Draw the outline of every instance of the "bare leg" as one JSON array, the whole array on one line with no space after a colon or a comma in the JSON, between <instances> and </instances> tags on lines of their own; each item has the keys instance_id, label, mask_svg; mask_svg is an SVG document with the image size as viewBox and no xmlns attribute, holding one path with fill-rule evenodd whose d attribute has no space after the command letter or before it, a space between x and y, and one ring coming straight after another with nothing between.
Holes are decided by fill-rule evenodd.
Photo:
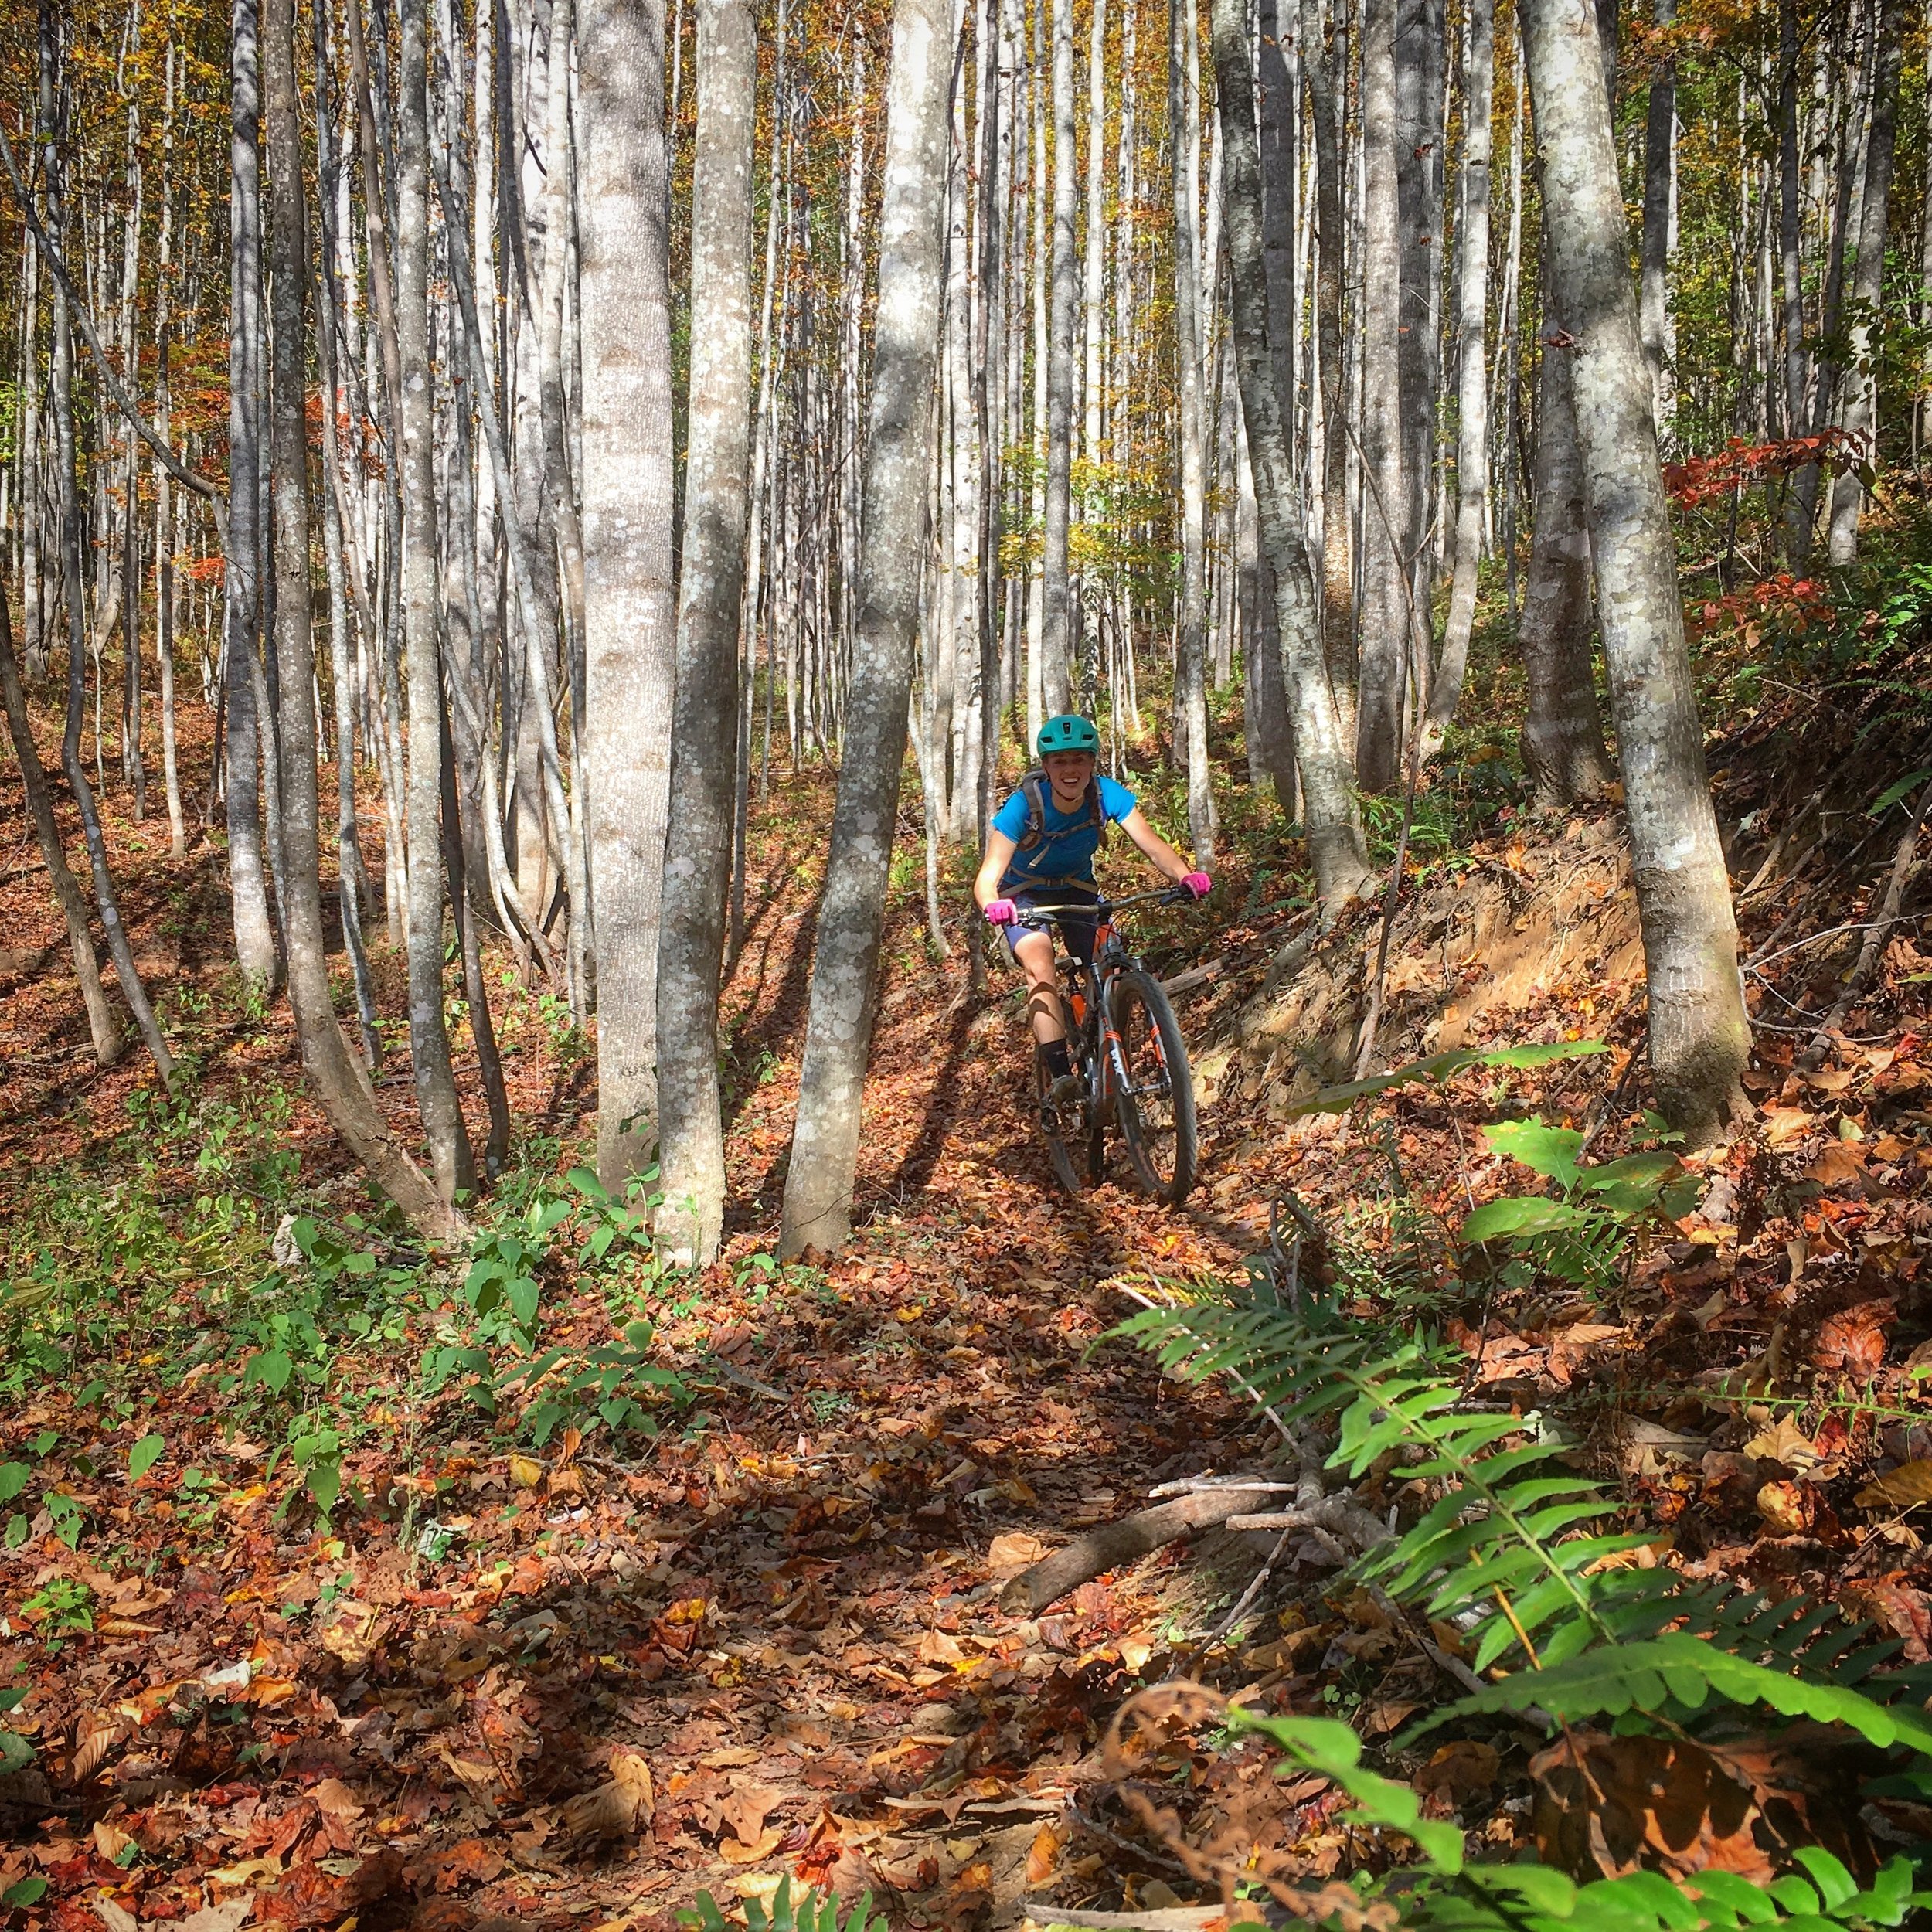
<instances>
[{"instance_id":1,"label":"bare leg","mask_svg":"<svg viewBox=\"0 0 1932 1932\"><path fill-rule=\"evenodd\" d=\"M1035 931L1016 939L1014 953L1028 982L1028 1012L1035 1040L1042 1046L1064 1040L1066 1032L1052 940L1046 934Z\"/></svg>"}]
</instances>

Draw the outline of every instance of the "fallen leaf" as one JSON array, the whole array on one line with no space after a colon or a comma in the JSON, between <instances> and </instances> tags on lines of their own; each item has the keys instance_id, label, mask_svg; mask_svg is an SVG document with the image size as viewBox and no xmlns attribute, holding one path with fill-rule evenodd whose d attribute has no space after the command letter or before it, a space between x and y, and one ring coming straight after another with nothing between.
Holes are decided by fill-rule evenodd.
<instances>
[{"instance_id":1,"label":"fallen leaf","mask_svg":"<svg viewBox=\"0 0 1932 1932\"><path fill-rule=\"evenodd\" d=\"M724 1804L722 1818L731 1832L743 1845L756 1843L763 1830L766 1817L779 1801L779 1794L757 1783L741 1783L736 1785Z\"/></svg>"},{"instance_id":2,"label":"fallen leaf","mask_svg":"<svg viewBox=\"0 0 1932 1932\"><path fill-rule=\"evenodd\" d=\"M1500 1756L1495 1746L1476 1740L1461 1740L1440 1747L1426 1765L1417 1773L1413 1782L1417 1792L1426 1799L1434 1798L1444 1811L1452 1811L1493 1787L1500 1767Z\"/></svg>"},{"instance_id":3,"label":"fallen leaf","mask_svg":"<svg viewBox=\"0 0 1932 1932\"><path fill-rule=\"evenodd\" d=\"M1794 1482L1775 1480L1763 1485L1755 1498L1757 1510L1768 1527L1779 1535L1792 1536L1804 1533L1814 1519L1811 1492Z\"/></svg>"},{"instance_id":4,"label":"fallen leaf","mask_svg":"<svg viewBox=\"0 0 1932 1932\"><path fill-rule=\"evenodd\" d=\"M1070 1837L1071 1826L1063 1818L1053 1818L1043 1822L1034 1835L1028 1853L1026 1867L1026 1880L1029 1888L1036 1888L1046 1883L1056 1871Z\"/></svg>"},{"instance_id":5,"label":"fallen leaf","mask_svg":"<svg viewBox=\"0 0 1932 1932\"><path fill-rule=\"evenodd\" d=\"M1818 1117L1800 1107L1767 1104L1759 1109L1767 1141L1773 1148L1783 1148L1813 1131L1819 1124Z\"/></svg>"},{"instance_id":6,"label":"fallen leaf","mask_svg":"<svg viewBox=\"0 0 1932 1932\"><path fill-rule=\"evenodd\" d=\"M1032 1566L1048 1554L1048 1546L1037 1537L1024 1532L1005 1532L993 1538L988 1551L988 1568L994 1580L1002 1580Z\"/></svg>"},{"instance_id":7,"label":"fallen leaf","mask_svg":"<svg viewBox=\"0 0 1932 1932\"><path fill-rule=\"evenodd\" d=\"M513 1481L519 1488L534 1489L542 1480L544 1472L543 1464L536 1458L514 1454L509 1459L509 1468Z\"/></svg>"},{"instance_id":8,"label":"fallen leaf","mask_svg":"<svg viewBox=\"0 0 1932 1932\"><path fill-rule=\"evenodd\" d=\"M728 1864L747 1865L759 1862L768 1857L785 1835L781 1828L774 1826L760 1831L752 1842L746 1842L733 1838L723 1839L719 1848L719 1854Z\"/></svg>"},{"instance_id":9,"label":"fallen leaf","mask_svg":"<svg viewBox=\"0 0 1932 1932\"><path fill-rule=\"evenodd\" d=\"M109 1821L103 1819L96 1821L92 1828L92 1837L96 1848L100 1855L111 1863L117 1864L128 1846L135 1842L131 1835Z\"/></svg>"},{"instance_id":10,"label":"fallen leaf","mask_svg":"<svg viewBox=\"0 0 1932 1932\"><path fill-rule=\"evenodd\" d=\"M1866 1157L1864 1149L1858 1145L1842 1141L1829 1143L1818 1157L1804 1169L1805 1178L1828 1189L1857 1182L1865 1172Z\"/></svg>"},{"instance_id":11,"label":"fallen leaf","mask_svg":"<svg viewBox=\"0 0 1932 1932\"><path fill-rule=\"evenodd\" d=\"M1883 1365L1885 1352L1885 1329L1896 1317L1896 1304L1889 1299L1877 1299L1855 1304L1828 1318L1821 1325L1811 1349L1812 1366L1860 1378L1871 1376Z\"/></svg>"},{"instance_id":12,"label":"fallen leaf","mask_svg":"<svg viewBox=\"0 0 1932 1932\"><path fill-rule=\"evenodd\" d=\"M1920 1459L1910 1461L1876 1478L1857 1492L1855 1501L1863 1508L1906 1509L1932 1501L1932 1460Z\"/></svg>"},{"instance_id":13,"label":"fallen leaf","mask_svg":"<svg viewBox=\"0 0 1932 1932\"><path fill-rule=\"evenodd\" d=\"M103 1893L91 1901L94 1911L111 1932L138 1932L138 1922L134 1915L112 1898Z\"/></svg>"},{"instance_id":14,"label":"fallen leaf","mask_svg":"<svg viewBox=\"0 0 1932 1932\"><path fill-rule=\"evenodd\" d=\"M1815 1444L1799 1430L1788 1413L1780 1416L1774 1424L1761 1430L1743 1444L1743 1454L1777 1462L1798 1473L1810 1468L1820 1460L1820 1453Z\"/></svg>"}]
</instances>

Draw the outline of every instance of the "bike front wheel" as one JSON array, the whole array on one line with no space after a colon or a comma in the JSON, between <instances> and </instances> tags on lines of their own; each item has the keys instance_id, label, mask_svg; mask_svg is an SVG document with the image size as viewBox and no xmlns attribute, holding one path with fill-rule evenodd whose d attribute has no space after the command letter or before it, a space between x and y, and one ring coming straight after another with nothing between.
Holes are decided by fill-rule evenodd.
<instances>
[{"instance_id":1,"label":"bike front wheel","mask_svg":"<svg viewBox=\"0 0 1932 1932\"><path fill-rule=\"evenodd\" d=\"M1142 971L1124 972L1113 983L1110 1018L1119 1046L1123 1080L1115 1096L1115 1114L1135 1177L1144 1192L1170 1205L1178 1205L1191 1190L1196 1180L1198 1148L1193 1089L1185 1047L1169 1001L1157 980Z\"/></svg>"}]
</instances>

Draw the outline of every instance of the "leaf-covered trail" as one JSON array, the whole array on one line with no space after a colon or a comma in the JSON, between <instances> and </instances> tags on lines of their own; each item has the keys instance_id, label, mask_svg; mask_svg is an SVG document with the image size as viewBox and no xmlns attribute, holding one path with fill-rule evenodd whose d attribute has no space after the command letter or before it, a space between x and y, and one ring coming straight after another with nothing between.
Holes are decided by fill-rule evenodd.
<instances>
[{"instance_id":1,"label":"leaf-covered trail","mask_svg":"<svg viewBox=\"0 0 1932 1932\"><path fill-rule=\"evenodd\" d=\"M13 1718L38 1755L4 1785L6 1880L49 1879L36 1910L72 1932L158 1921L456 1927L496 1917L546 1924L662 1923L700 1889L768 1891L782 1872L883 1896L903 1921L1008 1923L1023 1891L1109 1860L1105 1823L1070 1835L1065 1812L1111 1709L1172 1639L1158 1594L1094 1583L1035 1623L998 1608L998 1583L1049 1541L1134 1508L1156 1481L1208 1466L1244 1425L1240 1412L1162 1381L1144 1355L1094 1340L1129 1308L1124 1278L1231 1264L1248 1234L1212 1213L1158 1211L1114 1186L1072 1203L1056 1195L1021 1107L1027 1072L1011 1003L958 1009L910 924L896 929L868 1104L857 1236L824 1267L777 1271L750 1260L774 1233L808 981L810 883L780 854L726 999L737 1077L730 1145L742 1222L723 1263L658 1309L668 1356L699 1390L703 1423L643 1450L565 1434L532 1454L461 1411L375 1383L334 1526L315 1522L293 1475L195 1372L135 1419L52 1390L11 1419L7 1448L54 1433L36 1478L85 1496L90 1533L70 1553L43 1518L8 1563L0 1665L31 1692ZM515 1064L520 1111L567 1134L585 1077L532 1052ZM166 1447L141 1484L127 1481L128 1448L151 1430ZM95 1628L61 1631L58 1604L78 1584ZM608 1320L587 1287L578 1312L588 1328Z\"/></svg>"}]
</instances>

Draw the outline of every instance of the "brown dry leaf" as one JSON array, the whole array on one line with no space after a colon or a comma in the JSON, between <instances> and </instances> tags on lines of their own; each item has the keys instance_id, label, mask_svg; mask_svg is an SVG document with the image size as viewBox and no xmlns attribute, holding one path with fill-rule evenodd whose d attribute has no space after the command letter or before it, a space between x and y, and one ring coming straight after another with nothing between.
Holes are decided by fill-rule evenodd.
<instances>
[{"instance_id":1,"label":"brown dry leaf","mask_svg":"<svg viewBox=\"0 0 1932 1932\"><path fill-rule=\"evenodd\" d=\"M134 1841L132 1836L107 1819L96 1821L92 1829L93 1842L100 1855L111 1863L119 1863L123 1853Z\"/></svg>"},{"instance_id":2,"label":"brown dry leaf","mask_svg":"<svg viewBox=\"0 0 1932 1932\"><path fill-rule=\"evenodd\" d=\"M325 1833L332 1849L340 1853L354 1851L357 1842L355 1825L363 1814L364 1807L349 1786L335 1777L325 1777L311 1787L309 1794L317 1807Z\"/></svg>"},{"instance_id":3,"label":"brown dry leaf","mask_svg":"<svg viewBox=\"0 0 1932 1932\"><path fill-rule=\"evenodd\" d=\"M1419 1795L1436 1798L1446 1810L1453 1811L1494 1787L1501 1761L1498 1750L1488 1743L1471 1740L1460 1740L1439 1747L1427 1764L1416 1774L1413 1782Z\"/></svg>"},{"instance_id":4,"label":"brown dry leaf","mask_svg":"<svg viewBox=\"0 0 1932 1932\"><path fill-rule=\"evenodd\" d=\"M245 1887L264 1888L274 1886L284 1875L281 1860L269 1856L244 1859L230 1866L207 1872L204 1876L213 1884L230 1889Z\"/></svg>"},{"instance_id":5,"label":"brown dry leaf","mask_svg":"<svg viewBox=\"0 0 1932 1932\"><path fill-rule=\"evenodd\" d=\"M707 1769L725 1769L740 1768L757 1761L764 1753L753 1747L733 1746L703 1753L697 1761Z\"/></svg>"},{"instance_id":6,"label":"brown dry leaf","mask_svg":"<svg viewBox=\"0 0 1932 1932\"><path fill-rule=\"evenodd\" d=\"M780 1794L768 1787L756 1783L740 1784L725 1801L722 1814L724 1824L742 1845L755 1844L764 1830L766 1818L780 1801Z\"/></svg>"},{"instance_id":7,"label":"brown dry leaf","mask_svg":"<svg viewBox=\"0 0 1932 1932\"><path fill-rule=\"evenodd\" d=\"M1759 1109L1767 1142L1774 1148L1783 1148L1811 1131L1820 1124L1818 1117L1800 1107L1767 1104Z\"/></svg>"},{"instance_id":8,"label":"brown dry leaf","mask_svg":"<svg viewBox=\"0 0 1932 1932\"><path fill-rule=\"evenodd\" d=\"M1774 1532L1784 1536L1803 1534L1812 1524L1814 1508L1811 1491L1791 1481L1775 1481L1766 1483L1759 1489L1755 1501L1759 1515Z\"/></svg>"},{"instance_id":9,"label":"brown dry leaf","mask_svg":"<svg viewBox=\"0 0 1932 1932\"><path fill-rule=\"evenodd\" d=\"M1807 1087L1828 1095L1835 1095L1843 1092L1849 1087L1856 1077L1853 1070L1842 1069L1821 1069L1816 1071L1803 1073L1800 1076Z\"/></svg>"},{"instance_id":10,"label":"brown dry leaf","mask_svg":"<svg viewBox=\"0 0 1932 1932\"><path fill-rule=\"evenodd\" d=\"M571 1799L560 1808L556 1821L566 1843L585 1845L631 1835L648 1826L654 1810L652 1782L648 1765L638 1753L620 1747L611 1753L610 1781Z\"/></svg>"},{"instance_id":11,"label":"brown dry leaf","mask_svg":"<svg viewBox=\"0 0 1932 1932\"><path fill-rule=\"evenodd\" d=\"M946 1633L936 1630L928 1630L922 1638L917 1648L917 1655L920 1661L930 1664L957 1665L964 1659L965 1653L958 1642Z\"/></svg>"},{"instance_id":12,"label":"brown dry leaf","mask_svg":"<svg viewBox=\"0 0 1932 1932\"><path fill-rule=\"evenodd\" d=\"M1886 1328L1896 1318L1896 1304L1889 1299L1876 1299L1856 1304L1827 1318L1821 1325L1811 1354L1813 1366L1825 1370L1836 1370L1855 1377L1866 1377L1875 1373L1884 1362Z\"/></svg>"},{"instance_id":13,"label":"brown dry leaf","mask_svg":"<svg viewBox=\"0 0 1932 1932\"><path fill-rule=\"evenodd\" d=\"M1932 1460L1913 1460L1875 1479L1857 1492L1855 1500L1860 1506L1868 1509L1886 1508L1906 1509L1932 1501Z\"/></svg>"},{"instance_id":14,"label":"brown dry leaf","mask_svg":"<svg viewBox=\"0 0 1932 1932\"><path fill-rule=\"evenodd\" d=\"M994 1538L988 1550L988 1568L993 1580L1002 1580L1029 1568L1048 1553L1048 1546L1038 1537L1023 1532L1005 1532Z\"/></svg>"},{"instance_id":15,"label":"brown dry leaf","mask_svg":"<svg viewBox=\"0 0 1932 1932\"><path fill-rule=\"evenodd\" d=\"M1622 1876L1647 1866L1679 1878L1703 1870L1728 1870L1758 1884L1769 1884L1777 1869L1757 1843L1752 1828L1760 1813L1753 1797L1706 1751L1692 1742L1645 1736L1611 1737L1587 1729L1573 1730L1530 1762L1538 1785L1532 1821L1539 1857L1580 1881Z\"/></svg>"},{"instance_id":16,"label":"brown dry leaf","mask_svg":"<svg viewBox=\"0 0 1932 1932\"><path fill-rule=\"evenodd\" d=\"M1863 1175L1866 1162L1866 1149L1859 1144L1839 1141L1828 1144L1818 1158L1804 1169L1805 1178L1827 1189L1855 1184Z\"/></svg>"},{"instance_id":17,"label":"brown dry leaf","mask_svg":"<svg viewBox=\"0 0 1932 1932\"><path fill-rule=\"evenodd\" d=\"M369 1662L373 1653L379 1613L375 1606L353 1601L338 1604L320 1638L324 1648L352 1668L358 1668Z\"/></svg>"},{"instance_id":18,"label":"brown dry leaf","mask_svg":"<svg viewBox=\"0 0 1932 1932\"><path fill-rule=\"evenodd\" d=\"M1070 1837L1071 1825L1062 1817L1043 1821L1035 1835L1028 1852L1026 1867L1026 1882L1030 1889L1046 1884L1056 1870Z\"/></svg>"},{"instance_id":19,"label":"brown dry leaf","mask_svg":"<svg viewBox=\"0 0 1932 1932\"><path fill-rule=\"evenodd\" d=\"M1774 1424L1756 1434L1743 1446L1744 1455L1773 1461L1799 1473L1811 1468L1820 1460L1820 1453L1815 1444L1799 1430L1788 1413L1780 1416Z\"/></svg>"},{"instance_id":20,"label":"brown dry leaf","mask_svg":"<svg viewBox=\"0 0 1932 1932\"><path fill-rule=\"evenodd\" d=\"M110 1753L121 1741L124 1733L120 1725L97 1718L90 1720L80 1731L68 1774L68 1782L76 1786L84 1783L92 1777Z\"/></svg>"},{"instance_id":21,"label":"brown dry leaf","mask_svg":"<svg viewBox=\"0 0 1932 1932\"><path fill-rule=\"evenodd\" d=\"M114 1616L99 1619L94 1626L96 1634L107 1637L124 1638L152 1636L160 1634L159 1627L144 1624L126 1617Z\"/></svg>"},{"instance_id":22,"label":"brown dry leaf","mask_svg":"<svg viewBox=\"0 0 1932 1932\"><path fill-rule=\"evenodd\" d=\"M785 1835L782 1827L774 1826L760 1830L752 1841L747 1842L732 1838L723 1839L719 1848L719 1854L729 1864L748 1865L760 1862L770 1855Z\"/></svg>"},{"instance_id":23,"label":"brown dry leaf","mask_svg":"<svg viewBox=\"0 0 1932 1932\"><path fill-rule=\"evenodd\" d=\"M454 1891L461 1884L490 1884L502 1872L506 1861L502 1851L485 1839L472 1836L434 1854L428 1863L435 1890L445 1893Z\"/></svg>"},{"instance_id":24,"label":"brown dry leaf","mask_svg":"<svg viewBox=\"0 0 1932 1932\"><path fill-rule=\"evenodd\" d=\"M138 1922L134 1914L111 1897L102 1893L91 1901L94 1910L109 1932L138 1932Z\"/></svg>"}]
</instances>

